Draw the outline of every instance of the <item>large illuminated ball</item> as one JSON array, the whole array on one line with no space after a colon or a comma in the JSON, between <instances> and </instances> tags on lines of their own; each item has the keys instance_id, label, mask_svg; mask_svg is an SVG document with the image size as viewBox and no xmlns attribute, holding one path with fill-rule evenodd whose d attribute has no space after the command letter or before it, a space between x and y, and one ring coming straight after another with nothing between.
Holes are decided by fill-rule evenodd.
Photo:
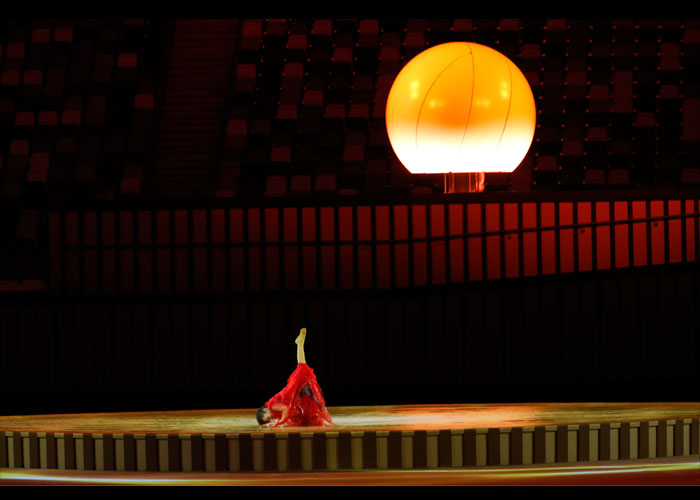
<instances>
[{"instance_id":1,"label":"large illuminated ball","mask_svg":"<svg viewBox=\"0 0 700 500\"><path fill-rule=\"evenodd\" d=\"M390 142L399 160L412 173L511 172L519 165L528 151L534 135L536 119L535 101L529 84L519 68L504 55L493 49L479 44L467 42L451 42L432 47L418 54L402 68L392 85L388 98L386 112L386 125Z\"/></svg>"}]
</instances>

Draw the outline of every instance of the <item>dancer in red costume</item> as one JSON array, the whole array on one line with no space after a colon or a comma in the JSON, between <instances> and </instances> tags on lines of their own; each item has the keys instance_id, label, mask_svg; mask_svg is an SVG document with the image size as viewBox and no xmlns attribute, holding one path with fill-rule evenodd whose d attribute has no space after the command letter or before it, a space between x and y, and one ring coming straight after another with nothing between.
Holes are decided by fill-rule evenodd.
<instances>
[{"instance_id":1,"label":"dancer in red costume","mask_svg":"<svg viewBox=\"0 0 700 500\"><path fill-rule=\"evenodd\" d=\"M262 407L257 411L256 418L260 426L277 427L284 425L291 426L321 426L333 423L331 416L326 407L321 388L318 384L312 369L306 363L304 349L304 343L307 329L302 328L299 335L295 341L297 345L297 367L288 379L286 387L272 398Z\"/></svg>"}]
</instances>

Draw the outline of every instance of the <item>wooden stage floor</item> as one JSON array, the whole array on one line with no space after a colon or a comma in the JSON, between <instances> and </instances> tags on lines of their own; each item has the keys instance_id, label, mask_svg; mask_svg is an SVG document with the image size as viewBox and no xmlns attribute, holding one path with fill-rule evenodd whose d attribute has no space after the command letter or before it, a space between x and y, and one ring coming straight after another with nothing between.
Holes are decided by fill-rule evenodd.
<instances>
[{"instance_id":1,"label":"wooden stage floor","mask_svg":"<svg viewBox=\"0 0 700 500\"><path fill-rule=\"evenodd\" d=\"M588 403L558 403L376 406L370 407L330 407L335 425L320 427L259 428L255 420L255 409L48 415L0 416L0 472L5 476L24 470L41 470L43 474L101 473L134 478L133 474L232 474L228 476L182 477L186 481L229 481L239 485L250 474L248 481L258 481L262 474L271 480L279 474L293 474L279 484L312 473L308 478L330 478L329 474L366 473L369 483L386 484L408 477L434 484L479 484L492 480L467 471L509 469L503 480L518 469L520 477L570 477L574 474L620 472L619 467L636 465L627 473L669 473L679 467L681 476L693 468L700 456L700 402ZM575 466L585 468L575 471L550 468ZM663 465L663 460L685 461ZM549 467L545 473L531 467ZM602 464L618 464L610 470ZM409 471L417 475L401 476Z\"/></svg>"},{"instance_id":2,"label":"wooden stage floor","mask_svg":"<svg viewBox=\"0 0 700 500\"><path fill-rule=\"evenodd\" d=\"M651 421L671 419L692 419L700 417L700 402L663 403L655 402L627 403L585 403L484 404L341 407L329 408L336 425L324 427L262 429L255 420L255 409L195 410L160 412L143 412L10 416L0 416L0 431L24 432L99 433L175 433L179 434L260 432L269 433L306 430L310 432L327 431L345 432L360 431L401 431L528 427Z\"/></svg>"}]
</instances>

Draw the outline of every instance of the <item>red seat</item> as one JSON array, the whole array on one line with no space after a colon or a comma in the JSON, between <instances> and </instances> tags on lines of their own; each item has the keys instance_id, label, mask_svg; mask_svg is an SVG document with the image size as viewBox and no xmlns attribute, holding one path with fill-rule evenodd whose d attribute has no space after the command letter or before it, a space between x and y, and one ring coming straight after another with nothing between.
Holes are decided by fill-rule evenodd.
<instances>
[{"instance_id":1,"label":"red seat","mask_svg":"<svg viewBox=\"0 0 700 500\"><path fill-rule=\"evenodd\" d=\"M47 183L50 163L50 155L46 153L35 153L30 156L29 163L29 169L27 175L27 180L30 182L34 182Z\"/></svg>"},{"instance_id":2,"label":"red seat","mask_svg":"<svg viewBox=\"0 0 700 500\"><path fill-rule=\"evenodd\" d=\"M154 111L154 98L153 94L149 93L143 93L141 94L137 94L134 99L134 108L137 110L143 110Z\"/></svg>"},{"instance_id":3,"label":"red seat","mask_svg":"<svg viewBox=\"0 0 700 500\"><path fill-rule=\"evenodd\" d=\"M133 53L123 53L118 55L117 62L117 67L121 69L136 69L138 62L138 58L137 54Z\"/></svg>"},{"instance_id":4,"label":"red seat","mask_svg":"<svg viewBox=\"0 0 700 500\"><path fill-rule=\"evenodd\" d=\"M14 60L12 59L19 60L24 59L25 55L26 45L22 42L12 42L7 45L6 54L7 59Z\"/></svg>"},{"instance_id":5,"label":"red seat","mask_svg":"<svg viewBox=\"0 0 700 500\"><path fill-rule=\"evenodd\" d=\"M336 176L333 174L319 174L315 180L314 191L320 193L334 193L336 190Z\"/></svg>"},{"instance_id":6,"label":"red seat","mask_svg":"<svg viewBox=\"0 0 700 500\"><path fill-rule=\"evenodd\" d=\"M34 30L33 31L31 37L31 44L49 44L51 40L51 30L47 28L39 28Z\"/></svg>"},{"instance_id":7,"label":"red seat","mask_svg":"<svg viewBox=\"0 0 700 500\"><path fill-rule=\"evenodd\" d=\"M82 114L79 109L65 109L61 116L61 125L80 126L81 122Z\"/></svg>"},{"instance_id":8,"label":"red seat","mask_svg":"<svg viewBox=\"0 0 700 500\"><path fill-rule=\"evenodd\" d=\"M290 183L290 187L289 191L290 195L303 195L311 193L311 175L301 174L292 176Z\"/></svg>"},{"instance_id":9,"label":"red seat","mask_svg":"<svg viewBox=\"0 0 700 500\"><path fill-rule=\"evenodd\" d=\"M285 195L287 191L287 180L285 176L275 175L267 177L265 191L265 197L280 197Z\"/></svg>"},{"instance_id":10,"label":"red seat","mask_svg":"<svg viewBox=\"0 0 700 500\"><path fill-rule=\"evenodd\" d=\"M308 48L308 43L306 34L291 34L288 39L286 47L289 50L299 50L304 51Z\"/></svg>"},{"instance_id":11,"label":"red seat","mask_svg":"<svg viewBox=\"0 0 700 500\"><path fill-rule=\"evenodd\" d=\"M471 33L473 29L473 24L472 19L454 19L452 26L452 31L456 33Z\"/></svg>"},{"instance_id":12,"label":"red seat","mask_svg":"<svg viewBox=\"0 0 700 500\"><path fill-rule=\"evenodd\" d=\"M55 30L54 35L54 43L64 43L69 44L73 42L73 27L60 27Z\"/></svg>"},{"instance_id":13,"label":"red seat","mask_svg":"<svg viewBox=\"0 0 700 500\"><path fill-rule=\"evenodd\" d=\"M38 116L37 124L40 126L52 127L56 127L58 122L58 113L55 111L41 111Z\"/></svg>"},{"instance_id":14,"label":"red seat","mask_svg":"<svg viewBox=\"0 0 700 500\"><path fill-rule=\"evenodd\" d=\"M659 70L664 71L680 71L680 48L678 43L667 43L661 43L660 57Z\"/></svg>"}]
</instances>

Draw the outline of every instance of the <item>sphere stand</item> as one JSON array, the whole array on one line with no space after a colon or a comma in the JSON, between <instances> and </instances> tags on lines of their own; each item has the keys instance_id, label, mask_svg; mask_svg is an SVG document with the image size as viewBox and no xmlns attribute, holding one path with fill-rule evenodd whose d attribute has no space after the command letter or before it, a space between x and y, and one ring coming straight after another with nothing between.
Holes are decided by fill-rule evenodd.
<instances>
[{"instance_id":1,"label":"sphere stand","mask_svg":"<svg viewBox=\"0 0 700 500\"><path fill-rule=\"evenodd\" d=\"M465 173L444 173L444 193L474 193L483 192L485 187L485 172L469 172Z\"/></svg>"}]
</instances>

